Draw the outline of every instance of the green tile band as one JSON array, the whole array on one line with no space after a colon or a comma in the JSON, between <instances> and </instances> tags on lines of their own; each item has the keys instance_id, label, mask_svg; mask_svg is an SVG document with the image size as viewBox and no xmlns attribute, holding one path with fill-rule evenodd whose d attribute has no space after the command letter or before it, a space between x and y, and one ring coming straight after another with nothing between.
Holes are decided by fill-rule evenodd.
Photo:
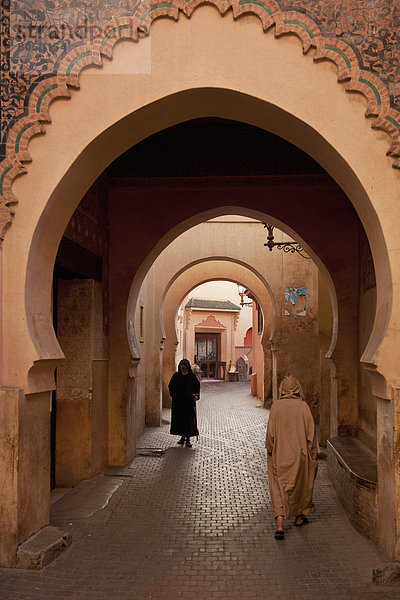
<instances>
[{"instance_id":1,"label":"green tile band","mask_svg":"<svg viewBox=\"0 0 400 600\"><path fill-rule=\"evenodd\" d=\"M283 21L286 24L292 24L297 25L304 29L309 34L310 38L314 38L314 35L310 28L303 22L300 21L295 19L288 19Z\"/></svg>"},{"instance_id":2,"label":"green tile band","mask_svg":"<svg viewBox=\"0 0 400 600\"><path fill-rule=\"evenodd\" d=\"M122 25L115 27L108 32L105 36L102 41L102 46L105 46L111 36L115 35L113 34L121 30L128 29L130 29L130 25L128 24L124 24L126 25Z\"/></svg>"},{"instance_id":3,"label":"green tile band","mask_svg":"<svg viewBox=\"0 0 400 600\"><path fill-rule=\"evenodd\" d=\"M381 105L381 97L379 92L375 85L374 85L369 81L361 77L359 78L359 82L367 85L371 88L375 95L377 100L377 104L380 105Z\"/></svg>"},{"instance_id":4,"label":"green tile band","mask_svg":"<svg viewBox=\"0 0 400 600\"><path fill-rule=\"evenodd\" d=\"M3 172L0 178L0 194L3 195L3 182L7 173L11 170L12 166L8 166Z\"/></svg>"},{"instance_id":5,"label":"green tile band","mask_svg":"<svg viewBox=\"0 0 400 600\"><path fill-rule=\"evenodd\" d=\"M25 131L32 127L33 123L29 123L22 127L22 128L19 132L16 138L15 145L15 152L18 153L19 151L19 147L20 141L22 136Z\"/></svg>"},{"instance_id":6,"label":"green tile band","mask_svg":"<svg viewBox=\"0 0 400 600\"><path fill-rule=\"evenodd\" d=\"M239 5L245 5L252 4L257 5L264 9L271 17L272 15L272 11L260 0L240 0Z\"/></svg>"},{"instance_id":7,"label":"green tile band","mask_svg":"<svg viewBox=\"0 0 400 600\"><path fill-rule=\"evenodd\" d=\"M72 69L77 62L83 58L92 55L92 51L88 51L74 58L69 65L67 71L66 70L66 74L68 77L71 73Z\"/></svg>"},{"instance_id":8,"label":"green tile band","mask_svg":"<svg viewBox=\"0 0 400 600\"><path fill-rule=\"evenodd\" d=\"M160 2L158 3L153 5L146 10L141 17L140 20L144 20L152 11L158 8L169 8L173 5L171 3L167 2Z\"/></svg>"},{"instance_id":9,"label":"green tile band","mask_svg":"<svg viewBox=\"0 0 400 600\"><path fill-rule=\"evenodd\" d=\"M390 122L394 125L396 126L400 133L400 123L392 117L390 115L386 115L385 118L386 120Z\"/></svg>"},{"instance_id":10,"label":"green tile band","mask_svg":"<svg viewBox=\"0 0 400 600\"><path fill-rule=\"evenodd\" d=\"M335 52L342 56L342 57L345 61L349 69L351 68L351 63L349 59L342 49L329 45L325 45L325 49L334 51Z\"/></svg>"},{"instance_id":11,"label":"green tile band","mask_svg":"<svg viewBox=\"0 0 400 600\"><path fill-rule=\"evenodd\" d=\"M44 96L50 92L58 87L58 84L54 84L48 88L41 93L37 101L36 106L36 112L39 113L40 113L42 101L43 101Z\"/></svg>"}]
</instances>

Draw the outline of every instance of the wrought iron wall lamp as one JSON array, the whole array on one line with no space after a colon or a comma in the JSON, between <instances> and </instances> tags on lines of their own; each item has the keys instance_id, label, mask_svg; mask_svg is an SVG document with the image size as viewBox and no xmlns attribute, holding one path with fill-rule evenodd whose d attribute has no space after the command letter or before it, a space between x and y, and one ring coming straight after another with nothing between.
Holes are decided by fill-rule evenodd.
<instances>
[{"instance_id":1,"label":"wrought iron wall lamp","mask_svg":"<svg viewBox=\"0 0 400 600\"><path fill-rule=\"evenodd\" d=\"M249 290L239 284L237 284L238 290L238 294L240 295L241 299L240 304L242 307L245 306L252 306L253 302L251 301L248 302L244 301L244 297L248 295Z\"/></svg>"},{"instance_id":2,"label":"wrought iron wall lamp","mask_svg":"<svg viewBox=\"0 0 400 600\"><path fill-rule=\"evenodd\" d=\"M267 228L268 233L267 237L267 241L264 246L268 247L271 252L274 247L276 247L280 250L282 250L286 253L297 253L303 258L309 260L311 259L301 245L294 241L292 242L274 242L274 226L263 222L264 228Z\"/></svg>"}]
</instances>

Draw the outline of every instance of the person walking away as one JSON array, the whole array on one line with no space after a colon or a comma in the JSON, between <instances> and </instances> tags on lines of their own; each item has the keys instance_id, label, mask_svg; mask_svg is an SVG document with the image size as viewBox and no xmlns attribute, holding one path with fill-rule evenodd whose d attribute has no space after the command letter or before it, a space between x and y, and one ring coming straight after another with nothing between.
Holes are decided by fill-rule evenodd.
<instances>
[{"instance_id":1,"label":"person walking away","mask_svg":"<svg viewBox=\"0 0 400 600\"><path fill-rule=\"evenodd\" d=\"M307 514L315 511L312 499L314 483L317 471L319 447L313 418L308 405L305 401L301 386L297 379L288 373L281 383L279 390L279 397L272 405L267 429L266 442L269 482L271 497L276 525L275 538L281 541L284 537L284 519L295 517L294 526L299 527L308 523Z\"/></svg>"},{"instance_id":2,"label":"person walking away","mask_svg":"<svg viewBox=\"0 0 400 600\"><path fill-rule=\"evenodd\" d=\"M178 370L172 377L169 383L169 390L172 400L170 433L173 435L180 435L181 437L177 444L193 447L189 439L193 436L199 437L197 424L196 403L200 396L200 382L192 370L188 359L182 359L178 366Z\"/></svg>"}]
</instances>

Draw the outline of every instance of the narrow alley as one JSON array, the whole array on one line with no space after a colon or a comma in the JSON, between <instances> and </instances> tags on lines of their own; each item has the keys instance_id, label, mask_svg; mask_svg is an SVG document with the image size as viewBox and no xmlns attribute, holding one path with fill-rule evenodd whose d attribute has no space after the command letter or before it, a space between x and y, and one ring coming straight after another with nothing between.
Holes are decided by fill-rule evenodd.
<instances>
[{"instance_id":1,"label":"narrow alley","mask_svg":"<svg viewBox=\"0 0 400 600\"><path fill-rule=\"evenodd\" d=\"M189 448L177 446L177 437L169 435L169 411L165 410L162 428L147 428L138 441L139 454L128 467L112 469L90 481L85 481L53 504L51 523L72 534L74 544L51 564L39 572L0 568L0 599L5 600L38 600L47 598L93 600L111 599L116 600L171 600L182 598L188 600L260 598L271 600L376 599L385 600L400 598L400 588L376 586L372 582L372 569L383 562L376 548L353 530L337 500L326 473L326 461L320 461L314 498L317 510L306 527L298 529L288 522L284 541L276 541L273 536L274 524L268 490L266 456L264 446L268 411L262 407L259 399L250 396L248 383L221 383L203 383L198 409L200 438ZM158 448L166 451L159 455L150 451Z\"/></svg>"}]
</instances>

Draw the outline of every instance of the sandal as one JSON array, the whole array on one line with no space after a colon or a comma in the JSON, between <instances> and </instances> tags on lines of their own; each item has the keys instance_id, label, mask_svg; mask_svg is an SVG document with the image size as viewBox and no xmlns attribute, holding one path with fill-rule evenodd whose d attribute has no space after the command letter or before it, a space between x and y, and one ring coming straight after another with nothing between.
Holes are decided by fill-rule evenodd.
<instances>
[{"instance_id":1,"label":"sandal","mask_svg":"<svg viewBox=\"0 0 400 600\"><path fill-rule=\"evenodd\" d=\"M304 515L300 514L296 516L295 521L294 523L295 527L300 527L309 523L309 521L307 517ZM297 523L296 522L300 517L301 519L301 521Z\"/></svg>"}]
</instances>

